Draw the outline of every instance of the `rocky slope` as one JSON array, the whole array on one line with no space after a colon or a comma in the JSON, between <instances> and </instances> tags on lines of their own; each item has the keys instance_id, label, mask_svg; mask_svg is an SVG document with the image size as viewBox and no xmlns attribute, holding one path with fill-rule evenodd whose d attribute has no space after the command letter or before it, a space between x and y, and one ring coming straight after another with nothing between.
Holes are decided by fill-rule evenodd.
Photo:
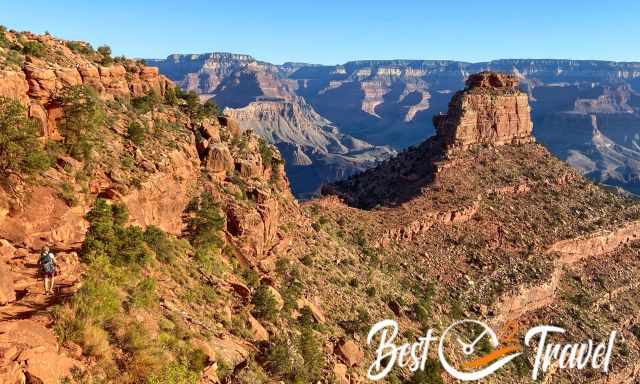
<instances>
[{"instance_id":1,"label":"rocky slope","mask_svg":"<svg viewBox=\"0 0 640 384\"><path fill-rule=\"evenodd\" d=\"M553 153L599 182L623 187L632 192L638 191L638 179L636 130L640 127L638 97L640 64L596 61L548 60L501 60L477 63L425 60L402 60L372 61L362 60L335 66L285 63L279 66L261 63L260 67L276 77L280 84L304 99L323 117L332 122L341 132L373 144L391 146L398 150L417 143L434 133L430 121L433 116L446 111L451 93L462 87L468 74L485 70L495 70L516 74L521 81L523 90L529 94L532 106L532 118L535 128L534 135L548 146ZM207 64L202 64L201 57L178 56L154 62L165 73L185 87L208 95L216 93L214 86L205 90L194 82L186 82L212 67L226 67L228 61L217 59L218 54L211 54ZM598 134L615 144L610 151L595 143ZM240 95L246 92L238 91L234 99L241 100L236 106L245 106L255 94L247 95L244 101ZM231 76L238 84L237 89L249 87L245 77ZM598 122L598 133L593 130L593 118ZM242 56L247 63L253 60Z\"/></svg>"},{"instance_id":2,"label":"rocky slope","mask_svg":"<svg viewBox=\"0 0 640 384\"><path fill-rule=\"evenodd\" d=\"M188 330L188 345L202 344L207 353L215 353L205 345L230 336L228 332L211 335L213 315L203 324L191 317L203 315L197 303L177 299L190 290L201 290L214 279L209 272L197 272L217 261L226 271L226 257L213 254L194 262L194 253L183 245L170 253L184 265L194 265L185 275L168 275L158 252L154 263L145 264L143 273L134 265L123 267L106 260L112 272L106 272L86 255L95 251L84 239L96 226L88 212L104 203L126 213L114 229L127 225L130 232L119 233L133 248L126 252L152 252L135 236L137 226L151 230L165 247L179 247L172 238L186 236L187 214L211 199L225 227L213 234L218 252L224 245L225 253L248 269L260 260L275 257L287 247L280 218L295 207L279 153L250 132L242 133L236 122L227 118L208 115L175 95L174 85L154 68L123 58L112 60L103 48L96 51L85 43L64 41L51 37L0 30L0 95L3 135L13 120L31 118L49 159L45 169L30 175L16 169L3 169L0 197L1 295L0 382L9 383L58 383L63 377L100 378L109 382L137 382L153 373L161 383L171 374L149 361L135 363L135 352L107 338L104 327L116 338L109 323L98 323L78 301L81 296L101 307L109 297L91 290L93 278L110 285L111 273L121 269L116 303L124 305L143 276L154 276L151 307L136 310L137 319L145 318L145 331L157 335L157 324L169 317L187 328L200 323L200 328ZM38 253L46 244L57 254L59 269L57 292L52 296L44 295L37 267ZM70 143L71 127L81 127L89 151L76 153ZM130 307L118 326L121 332L135 331L138 324ZM249 289L230 275L217 281L223 289ZM178 349L158 357L171 364L181 364ZM216 380L215 363L202 380ZM13 101L18 102L15 115L4 114ZM245 348L237 341L227 340L228 348ZM217 306L233 298L229 294L218 299ZM84 323L73 323L73 318L83 318ZM201 370L210 365L206 356ZM140 364L134 373L132 364Z\"/></svg>"},{"instance_id":3,"label":"rocky slope","mask_svg":"<svg viewBox=\"0 0 640 384\"><path fill-rule=\"evenodd\" d=\"M638 336L634 336L639 302L633 293L636 288L639 206L637 202L608 192L587 181L530 139L522 142L531 127L528 121L513 118L504 123L504 116L516 116L522 92L496 85L484 86L486 79L500 79L500 83L515 83L515 78L483 73L469 77L466 89L452 98L447 117L435 119L438 135L371 170L325 188L326 197L317 203L330 208L327 214L337 223L346 222L367 232L385 267L385 276L375 275L370 284L386 288L388 308L410 328L411 319L421 319L417 307L426 302L430 309L427 325L438 319L467 317L484 319L496 327L513 321L520 330L540 324L558 324L567 330L566 340L586 339L615 330L621 331L619 352L614 358L614 369L610 374L553 369L545 375L543 382L565 382L632 383L639 369L630 356L638 350ZM525 349L527 360L499 373L487 382L528 382L533 352ZM417 281L416 286L389 293L389 281ZM448 129L442 129L442 121L461 113L478 118L449 120ZM464 104L459 100L473 100L489 98L493 103ZM491 114L487 106L505 111ZM429 300L421 299L427 285ZM354 274L363 273L359 266L353 266ZM474 132L475 142L468 141L470 131Z\"/></svg>"}]
</instances>

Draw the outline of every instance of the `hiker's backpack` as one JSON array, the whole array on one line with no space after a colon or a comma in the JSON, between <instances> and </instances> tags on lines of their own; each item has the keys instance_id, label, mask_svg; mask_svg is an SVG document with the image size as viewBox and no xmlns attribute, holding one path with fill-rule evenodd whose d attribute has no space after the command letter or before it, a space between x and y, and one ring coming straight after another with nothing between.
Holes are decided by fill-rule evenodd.
<instances>
[{"instance_id":1,"label":"hiker's backpack","mask_svg":"<svg viewBox=\"0 0 640 384\"><path fill-rule=\"evenodd\" d=\"M54 273L55 269L55 266L50 252L46 252L41 255L40 260L41 271L44 273Z\"/></svg>"}]
</instances>

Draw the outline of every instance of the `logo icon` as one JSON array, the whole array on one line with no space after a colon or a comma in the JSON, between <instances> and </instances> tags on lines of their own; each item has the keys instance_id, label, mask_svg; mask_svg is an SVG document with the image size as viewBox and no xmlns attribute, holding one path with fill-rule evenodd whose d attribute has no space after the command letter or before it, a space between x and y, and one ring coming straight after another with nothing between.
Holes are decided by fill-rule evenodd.
<instances>
[{"instance_id":1,"label":"logo icon","mask_svg":"<svg viewBox=\"0 0 640 384\"><path fill-rule=\"evenodd\" d=\"M513 337L516 333L516 328L510 325L501 343L497 335L492 328L480 321L467 319L455 322L446 329L441 336L438 351L438 356L443 368L453 377L463 381L479 380L493 373L521 354L521 348Z\"/></svg>"}]
</instances>

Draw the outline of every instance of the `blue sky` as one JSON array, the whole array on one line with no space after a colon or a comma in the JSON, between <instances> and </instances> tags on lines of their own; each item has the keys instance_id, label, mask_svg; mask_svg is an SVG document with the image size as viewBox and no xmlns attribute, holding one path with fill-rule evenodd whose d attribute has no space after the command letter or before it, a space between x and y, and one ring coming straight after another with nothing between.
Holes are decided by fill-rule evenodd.
<instances>
[{"instance_id":1,"label":"blue sky","mask_svg":"<svg viewBox=\"0 0 640 384\"><path fill-rule=\"evenodd\" d=\"M90 41L94 46L109 44L116 55L123 54L133 57L162 58L172 53L195 53L215 51L226 51L251 54L258 59L276 63L295 61L326 64L335 64L357 59L448 59L479 61L503 58L556 58L640 61L640 0L581 1L545 0L521 1L422 0L368 1L343 0L255 1L120 1L10 1L0 0L0 24L19 30L46 31L63 38Z\"/></svg>"}]
</instances>

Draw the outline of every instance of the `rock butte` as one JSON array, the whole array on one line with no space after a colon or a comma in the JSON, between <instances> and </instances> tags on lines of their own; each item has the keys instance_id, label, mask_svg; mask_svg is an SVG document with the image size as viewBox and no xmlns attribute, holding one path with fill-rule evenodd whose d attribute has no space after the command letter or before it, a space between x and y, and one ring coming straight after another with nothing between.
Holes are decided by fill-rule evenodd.
<instances>
[{"instance_id":1,"label":"rock butte","mask_svg":"<svg viewBox=\"0 0 640 384\"><path fill-rule=\"evenodd\" d=\"M458 166L460 159L456 159L456 153L464 154L467 149L476 146L501 146L509 144L519 144L534 143L528 96L517 88L518 82L514 75L486 71L469 76L466 88L456 93L452 98L446 114L437 115L433 118L436 134L415 147L411 147L405 152L375 168L349 179L323 187L323 194L338 194L346 200L360 207L370 207L380 203L373 195L377 195L388 202L400 203L409 199L418 192L422 187L435 181L438 173L445 169ZM375 194L359 189L366 186L385 190ZM421 223L431 222L426 218L416 220L415 228L426 226ZM390 238L406 236L408 234L390 234ZM355 189L348 186L355 183L361 187ZM451 211L461 209L457 207ZM400 183L403 187L397 188Z\"/></svg>"},{"instance_id":2,"label":"rock butte","mask_svg":"<svg viewBox=\"0 0 640 384\"><path fill-rule=\"evenodd\" d=\"M433 121L437 134L449 149L465 149L475 144L487 144L500 145L533 142L531 134L533 126L530 117L530 109L527 95L518 89L518 81L514 75L505 74L485 71L480 73L471 75L466 82L467 88L456 93L449 104L447 113L434 116Z\"/></svg>"}]
</instances>

